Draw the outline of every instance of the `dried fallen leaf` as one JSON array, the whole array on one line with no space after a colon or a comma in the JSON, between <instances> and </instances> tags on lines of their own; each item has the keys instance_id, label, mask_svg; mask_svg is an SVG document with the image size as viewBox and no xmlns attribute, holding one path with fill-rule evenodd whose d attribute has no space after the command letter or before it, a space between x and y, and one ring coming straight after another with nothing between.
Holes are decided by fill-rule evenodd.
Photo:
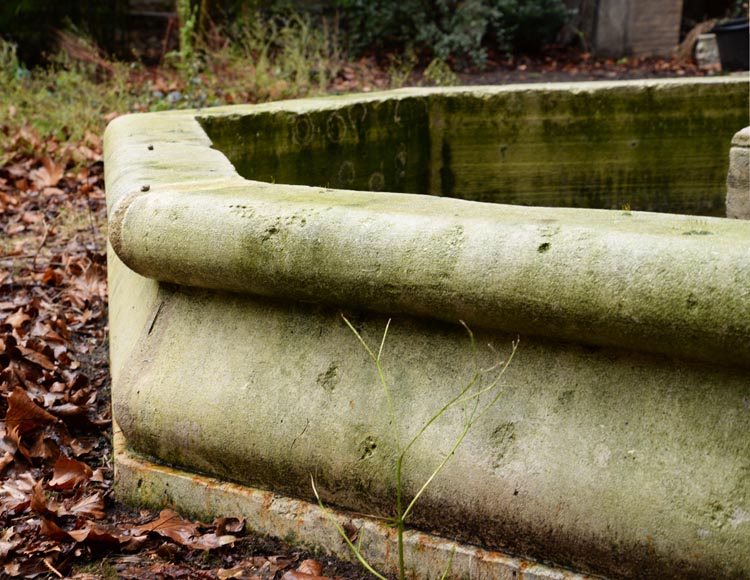
<instances>
[{"instance_id":1,"label":"dried fallen leaf","mask_svg":"<svg viewBox=\"0 0 750 580\"><path fill-rule=\"evenodd\" d=\"M283 555L274 555L267 558L271 565L271 569L274 574L278 571L282 570L291 566L297 561L297 557L291 557Z\"/></svg>"},{"instance_id":2,"label":"dried fallen leaf","mask_svg":"<svg viewBox=\"0 0 750 580\"><path fill-rule=\"evenodd\" d=\"M0 458L0 475L8 465L13 462L14 454L9 451L5 451L5 452L2 458Z\"/></svg>"},{"instance_id":3,"label":"dried fallen leaf","mask_svg":"<svg viewBox=\"0 0 750 580\"><path fill-rule=\"evenodd\" d=\"M165 509L160 512L159 516L156 520L140 526L133 527L130 532L135 535L139 535L150 532L156 533L162 536L168 537L181 545L185 545L191 542L194 537L199 535L197 524L184 519L171 509Z\"/></svg>"},{"instance_id":4,"label":"dried fallen leaf","mask_svg":"<svg viewBox=\"0 0 750 580\"><path fill-rule=\"evenodd\" d=\"M266 557L258 556L254 556L241 561L232 568L228 569L221 569L217 570L217 575L221 578L247 578L256 577L263 569L270 570L270 563Z\"/></svg>"},{"instance_id":5,"label":"dried fallen leaf","mask_svg":"<svg viewBox=\"0 0 750 580\"><path fill-rule=\"evenodd\" d=\"M229 569L219 569L215 572L217 577L221 580L229 579L250 580L261 580L261 576L258 575L258 568L254 566L248 566L243 564L239 564Z\"/></svg>"},{"instance_id":6,"label":"dried fallen leaf","mask_svg":"<svg viewBox=\"0 0 750 580\"><path fill-rule=\"evenodd\" d=\"M97 491L90 495L85 497L84 497L70 505L66 505L68 513L84 517L89 517L95 519L100 519L105 517L104 507L104 499L102 491Z\"/></svg>"},{"instance_id":7,"label":"dried fallen leaf","mask_svg":"<svg viewBox=\"0 0 750 580\"><path fill-rule=\"evenodd\" d=\"M138 538L118 530L111 526L107 526L88 521L85 526L76 530L68 531L67 535L71 538L80 543L115 546L126 544L131 542L145 539L145 537Z\"/></svg>"},{"instance_id":8,"label":"dried fallen leaf","mask_svg":"<svg viewBox=\"0 0 750 580\"><path fill-rule=\"evenodd\" d=\"M7 479L0 488L0 511L8 513L20 511L28 507L30 500L30 496L36 482L33 476L28 472L24 472L11 479Z\"/></svg>"},{"instance_id":9,"label":"dried fallen leaf","mask_svg":"<svg viewBox=\"0 0 750 580\"><path fill-rule=\"evenodd\" d=\"M174 579L175 580L196 580L201 579L214 580L215 576L210 572L198 569L185 564L157 563L149 567L146 574L137 573L134 577L139 579L152 578L162 580Z\"/></svg>"},{"instance_id":10,"label":"dried fallen leaf","mask_svg":"<svg viewBox=\"0 0 750 580\"><path fill-rule=\"evenodd\" d=\"M59 490L71 489L82 483L86 482L91 478L93 471L91 467L84 463L60 454L54 466L53 478L47 485L48 489Z\"/></svg>"},{"instance_id":11,"label":"dried fallen leaf","mask_svg":"<svg viewBox=\"0 0 750 580\"><path fill-rule=\"evenodd\" d=\"M42 480L39 480L34 487L31 496L30 506L33 511L40 515L54 515L52 516L62 515L65 511L62 506L62 505L46 495L43 489L43 484Z\"/></svg>"},{"instance_id":12,"label":"dried fallen leaf","mask_svg":"<svg viewBox=\"0 0 750 580\"><path fill-rule=\"evenodd\" d=\"M94 448L94 443L91 441L83 441L79 439L72 439L69 444L70 449L76 457L79 457L86 454L90 453ZM102 478L101 477L101 470L97 469L92 476L92 480L97 481L102 481L101 479L97 479L97 477ZM97 472L99 475L97 476Z\"/></svg>"},{"instance_id":13,"label":"dried fallen leaf","mask_svg":"<svg viewBox=\"0 0 750 580\"><path fill-rule=\"evenodd\" d=\"M343 528L349 540L354 543L358 540L359 536L359 529L351 521L347 521L343 523Z\"/></svg>"},{"instance_id":14,"label":"dried fallen leaf","mask_svg":"<svg viewBox=\"0 0 750 580\"><path fill-rule=\"evenodd\" d=\"M246 522L244 518L222 517L214 519L213 525L215 528L215 533L218 535L223 535L227 533L235 534L243 532L245 528Z\"/></svg>"},{"instance_id":15,"label":"dried fallen leaf","mask_svg":"<svg viewBox=\"0 0 750 580\"><path fill-rule=\"evenodd\" d=\"M214 533L207 533L191 539L183 545L193 549L210 550L226 545L232 544L238 539L232 535L226 535L218 536Z\"/></svg>"},{"instance_id":16,"label":"dried fallen leaf","mask_svg":"<svg viewBox=\"0 0 750 580\"><path fill-rule=\"evenodd\" d=\"M32 578L42 574L46 574L50 572L48 565L44 563L44 558L31 558L22 560L16 558L4 564L3 568L7 577L13 577Z\"/></svg>"},{"instance_id":17,"label":"dried fallen leaf","mask_svg":"<svg viewBox=\"0 0 750 580\"><path fill-rule=\"evenodd\" d=\"M281 580L331 580L330 578L326 577L309 574L302 572L290 570L284 573Z\"/></svg>"},{"instance_id":18,"label":"dried fallen leaf","mask_svg":"<svg viewBox=\"0 0 750 580\"><path fill-rule=\"evenodd\" d=\"M64 173L64 166L56 163L48 157L43 157L42 162L43 166L30 172L29 175L37 189L42 189L46 187L53 187L58 184Z\"/></svg>"},{"instance_id":19,"label":"dried fallen leaf","mask_svg":"<svg viewBox=\"0 0 750 580\"><path fill-rule=\"evenodd\" d=\"M41 280L42 284L53 286L59 286L63 283L65 278L64 274L60 269L56 268L47 268L44 273Z\"/></svg>"},{"instance_id":20,"label":"dried fallen leaf","mask_svg":"<svg viewBox=\"0 0 750 580\"><path fill-rule=\"evenodd\" d=\"M9 437L15 443L19 450L27 459L31 459L29 452L21 442L21 437L25 434L47 424L54 423L57 419L52 415L33 402L21 387L16 387L8 398L8 410L6 416L6 422Z\"/></svg>"},{"instance_id":21,"label":"dried fallen leaf","mask_svg":"<svg viewBox=\"0 0 750 580\"><path fill-rule=\"evenodd\" d=\"M15 532L15 526L11 526L5 530L0 537L0 559L5 559L9 553L23 542L23 538Z\"/></svg>"},{"instance_id":22,"label":"dried fallen leaf","mask_svg":"<svg viewBox=\"0 0 750 580\"><path fill-rule=\"evenodd\" d=\"M23 326L27 322L31 321L31 317L22 308L5 318L4 324L9 324L12 328L17 329Z\"/></svg>"},{"instance_id":23,"label":"dried fallen leaf","mask_svg":"<svg viewBox=\"0 0 750 580\"><path fill-rule=\"evenodd\" d=\"M320 576L322 573L323 566L321 562L313 559L307 559L302 561L298 567L296 572L299 572L315 576Z\"/></svg>"},{"instance_id":24,"label":"dried fallen leaf","mask_svg":"<svg viewBox=\"0 0 750 580\"><path fill-rule=\"evenodd\" d=\"M24 359L43 368L44 369L50 371L54 371L56 367L54 362L49 357L42 353L22 346L18 347Z\"/></svg>"},{"instance_id":25,"label":"dried fallen leaf","mask_svg":"<svg viewBox=\"0 0 750 580\"><path fill-rule=\"evenodd\" d=\"M44 537L51 539L60 541L68 538L68 534L53 521L46 518L42 517L41 522L40 534Z\"/></svg>"}]
</instances>

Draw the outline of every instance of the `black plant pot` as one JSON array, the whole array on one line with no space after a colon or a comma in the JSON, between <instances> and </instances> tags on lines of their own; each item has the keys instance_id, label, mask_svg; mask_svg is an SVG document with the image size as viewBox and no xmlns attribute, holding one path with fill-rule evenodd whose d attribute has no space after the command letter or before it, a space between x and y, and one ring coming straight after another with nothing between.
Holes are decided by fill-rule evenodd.
<instances>
[{"instance_id":1,"label":"black plant pot","mask_svg":"<svg viewBox=\"0 0 750 580\"><path fill-rule=\"evenodd\" d=\"M716 37L722 69L727 70L748 70L749 66L750 44L749 24L747 19L743 18L738 18L722 22L714 27L711 31Z\"/></svg>"}]
</instances>

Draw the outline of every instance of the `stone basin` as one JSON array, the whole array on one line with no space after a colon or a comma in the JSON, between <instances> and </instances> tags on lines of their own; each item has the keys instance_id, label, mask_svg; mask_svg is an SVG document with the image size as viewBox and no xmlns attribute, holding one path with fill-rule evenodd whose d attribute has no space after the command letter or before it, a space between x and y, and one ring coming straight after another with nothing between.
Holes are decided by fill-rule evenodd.
<instances>
[{"instance_id":1,"label":"stone basin","mask_svg":"<svg viewBox=\"0 0 750 580\"><path fill-rule=\"evenodd\" d=\"M116 440L116 493L127 502L179 508L200 517L245 514L249 527L344 555L347 549L314 504L310 475L339 520L362 529L366 551L381 570L395 571L394 532L377 519L394 515L394 443L377 370L340 315L344 313L366 340L377 345L388 318L393 319L382 359L401 433L414 435L473 372L509 356L513 339L521 344L504 376L500 401L474 428L416 506L408 536L407 563L418 578L438 577L456 547L452 576L479 578L747 578L750 574L750 222L723 218L730 141L747 122L748 78L724 78L405 90L203 110L135 115L114 120L105 134L105 166L109 211L110 341ZM444 416L421 437L406 465L405 493L414 493L450 448L462 425L458 411ZM474 353L460 320L473 329L480 350Z\"/></svg>"}]
</instances>

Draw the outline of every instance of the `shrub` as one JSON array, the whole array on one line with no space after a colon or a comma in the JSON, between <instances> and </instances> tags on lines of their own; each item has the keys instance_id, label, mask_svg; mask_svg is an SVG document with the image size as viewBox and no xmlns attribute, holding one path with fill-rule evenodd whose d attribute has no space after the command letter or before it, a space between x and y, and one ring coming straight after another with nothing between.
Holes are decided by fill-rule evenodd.
<instances>
[{"instance_id":1,"label":"shrub","mask_svg":"<svg viewBox=\"0 0 750 580\"><path fill-rule=\"evenodd\" d=\"M431 51L434 57L444 60L452 57L460 67L474 66L481 67L486 63L488 47L510 52L533 52L553 40L557 32L571 15L562 0L333 0L333 4L340 9L343 30L353 52L360 52L369 48L397 48L412 45L414 49Z\"/></svg>"}]
</instances>

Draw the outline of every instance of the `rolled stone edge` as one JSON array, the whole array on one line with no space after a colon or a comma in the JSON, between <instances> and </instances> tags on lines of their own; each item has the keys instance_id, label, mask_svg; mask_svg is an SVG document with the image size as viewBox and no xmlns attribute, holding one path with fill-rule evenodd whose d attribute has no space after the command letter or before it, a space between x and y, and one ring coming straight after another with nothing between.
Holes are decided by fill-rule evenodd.
<instances>
[{"instance_id":1,"label":"rolled stone edge","mask_svg":"<svg viewBox=\"0 0 750 580\"><path fill-rule=\"evenodd\" d=\"M404 194L358 192L252 182L239 177L225 157L212 148L193 111L165 115L157 121L168 127L167 139L152 147L166 152L145 163L132 149L151 146L159 129L147 115L122 119L106 135L109 143L124 137L129 141L107 159L110 206L110 240L117 255L136 273L164 282L309 302L429 317L510 332L653 352L704 361L750 365L750 224L711 218L598 210L517 207Z\"/></svg>"}]
</instances>

